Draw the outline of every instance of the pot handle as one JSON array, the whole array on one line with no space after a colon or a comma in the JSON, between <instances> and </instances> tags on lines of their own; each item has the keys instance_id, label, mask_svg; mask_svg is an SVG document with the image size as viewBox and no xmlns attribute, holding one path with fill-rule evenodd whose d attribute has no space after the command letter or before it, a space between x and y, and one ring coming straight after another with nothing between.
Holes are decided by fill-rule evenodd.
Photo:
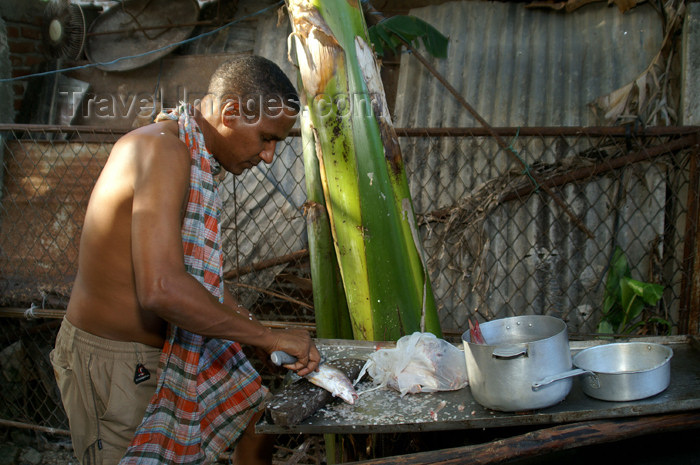
<instances>
[{"instance_id":1,"label":"pot handle","mask_svg":"<svg viewBox=\"0 0 700 465\"><path fill-rule=\"evenodd\" d=\"M534 382L532 385L532 390L536 391L545 386L554 382L584 374L591 375L595 384L599 387L600 383L597 374L589 370L579 368L552 375L544 378L539 381Z\"/></svg>"},{"instance_id":2,"label":"pot handle","mask_svg":"<svg viewBox=\"0 0 700 465\"><path fill-rule=\"evenodd\" d=\"M523 346L511 344L512 345L504 345L496 347L492 352L492 356L495 358L506 359L510 359L528 355L528 350L527 346Z\"/></svg>"}]
</instances>

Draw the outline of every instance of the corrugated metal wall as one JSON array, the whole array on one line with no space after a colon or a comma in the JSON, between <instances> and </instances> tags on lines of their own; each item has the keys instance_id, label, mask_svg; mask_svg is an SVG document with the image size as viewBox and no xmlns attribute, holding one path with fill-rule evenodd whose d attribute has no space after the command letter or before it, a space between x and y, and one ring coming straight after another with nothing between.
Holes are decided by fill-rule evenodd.
<instances>
[{"instance_id":1,"label":"corrugated metal wall","mask_svg":"<svg viewBox=\"0 0 700 465\"><path fill-rule=\"evenodd\" d=\"M412 10L411 14L427 21L450 38L448 59L431 59L432 64L493 127L574 126L598 125L588 104L596 98L623 86L647 68L662 42L662 21L652 7L643 4L624 14L599 2L569 13L524 8L524 4L462 1ZM567 316L576 331L593 308L599 307L602 300L590 301L591 291L599 288L614 243L622 246L640 273L647 273L642 261L650 242L664 231L663 208L666 192L665 167L647 164L582 185L569 185L557 193L596 235L593 241L577 230L548 196L539 195L498 207L484 222L484 236L488 242L481 257L484 288L475 293L474 280L458 274L473 264L472 258L459 257L443 243L439 234L426 235L426 247L434 252L431 269L454 271L432 277L444 312L452 315L443 325L465 328L467 314L475 310L489 318L526 313L548 313ZM443 141L442 153L453 154L446 165L442 160L424 156L432 150L421 142L403 148L408 171L418 213L449 207L480 185L520 167L491 141ZM394 122L397 127L475 127L480 125L415 58L406 52L402 55ZM560 154L543 143L513 140L512 145L527 164L556 162ZM620 190L622 195L601 202L601 194ZM616 220L613 210L620 212Z\"/></svg>"},{"instance_id":2,"label":"corrugated metal wall","mask_svg":"<svg viewBox=\"0 0 700 465\"><path fill-rule=\"evenodd\" d=\"M608 7L605 2L596 2L569 13L543 9L528 9L522 3L463 1L411 10L410 14L425 20L450 38L448 56L446 60L432 59L434 65L491 126L589 126L597 124L588 106L589 102L626 84L647 68L662 43L662 20L651 6L643 4L623 14L615 7ZM402 57L394 123L399 127L474 127L479 125L417 60L405 52Z\"/></svg>"}]
</instances>

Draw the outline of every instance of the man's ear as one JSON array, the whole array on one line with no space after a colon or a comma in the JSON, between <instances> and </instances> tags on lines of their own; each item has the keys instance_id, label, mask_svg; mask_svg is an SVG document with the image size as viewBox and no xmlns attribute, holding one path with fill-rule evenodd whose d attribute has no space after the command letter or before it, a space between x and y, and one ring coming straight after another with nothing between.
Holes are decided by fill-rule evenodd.
<instances>
[{"instance_id":1,"label":"man's ear","mask_svg":"<svg viewBox=\"0 0 700 465\"><path fill-rule=\"evenodd\" d=\"M225 104L221 111L221 117L224 124L228 126L232 123L234 119L240 117L240 105L238 101L234 100L228 100Z\"/></svg>"}]
</instances>

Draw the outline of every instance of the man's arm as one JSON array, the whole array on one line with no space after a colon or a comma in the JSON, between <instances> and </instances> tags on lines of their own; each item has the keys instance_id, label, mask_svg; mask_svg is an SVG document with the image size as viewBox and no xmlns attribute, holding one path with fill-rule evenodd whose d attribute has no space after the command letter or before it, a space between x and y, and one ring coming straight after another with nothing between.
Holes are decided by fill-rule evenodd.
<instances>
[{"instance_id":1,"label":"man's arm","mask_svg":"<svg viewBox=\"0 0 700 465\"><path fill-rule=\"evenodd\" d=\"M274 350L281 350L294 355L296 345L304 345L308 337L308 332L304 330L288 329L284 331L285 337L278 342L278 347ZM243 317L253 321L258 321L254 315L247 309L239 304L236 298L226 289L224 289L224 305ZM306 368L311 360L305 360L300 359L295 363L284 367L297 371L300 376L307 374L316 369L316 367L310 368ZM321 356L314 345L312 351L315 353L308 356L312 358L317 354L319 361Z\"/></svg>"},{"instance_id":2,"label":"man's arm","mask_svg":"<svg viewBox=\"0 0 700 465\"><path fill-rule=\"evenodd\" d=\"M299 374L303 375L317 368L320 357L308 334L302 335L296 332L274 331L261 325L257 320L223 305L194 278L185 271L181 233L181 209L189 187L190 155L185 145L174 135L162 133L145 137L124 148L133 150L137 172L135 176L132 221L132 253L138 300L141 307L176 325L203 336L227 339L262 348L269 353L275 350L284 350L299 358Z\"/></svg>"}]
</instances>

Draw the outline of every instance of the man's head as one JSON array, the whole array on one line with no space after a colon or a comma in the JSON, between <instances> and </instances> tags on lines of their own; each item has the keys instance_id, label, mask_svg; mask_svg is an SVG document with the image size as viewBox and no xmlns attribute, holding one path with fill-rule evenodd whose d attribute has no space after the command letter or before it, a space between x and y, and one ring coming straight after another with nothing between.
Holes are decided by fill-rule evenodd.
<instances>
[{"instance_id":1,"label":"man's head","mask_svg":"<svg viewBox=\"0 0 700 465\"><path fill-rule=\"evenodd\" d=\"M284 72L273 62L263 57L246 55L237 57L220 65L211 77L208 90L208 94L222 106L229 102L236 102L239 106L239 114L249 122L254 122L265 116L278 116L283 110L287 113L298 113L300 108L299 99L296 90Z\"/></svg>"},{"instance_id":2,"label":"man's head","mask_svg":"<svg viewBox=\"0 0 700 465\"><path fill-rule=\"evenodd\" d=\"M263 161L271 163L274 155L277 142L285 138L294 124L300 108L298 96L294 87L281 69L271 61L259 56L239 56L221 65L211 77L207 96L201 101L200 112L213 131L205 131L207 147L227 171L237 174Z\"/></svg>"}]
</instances>

